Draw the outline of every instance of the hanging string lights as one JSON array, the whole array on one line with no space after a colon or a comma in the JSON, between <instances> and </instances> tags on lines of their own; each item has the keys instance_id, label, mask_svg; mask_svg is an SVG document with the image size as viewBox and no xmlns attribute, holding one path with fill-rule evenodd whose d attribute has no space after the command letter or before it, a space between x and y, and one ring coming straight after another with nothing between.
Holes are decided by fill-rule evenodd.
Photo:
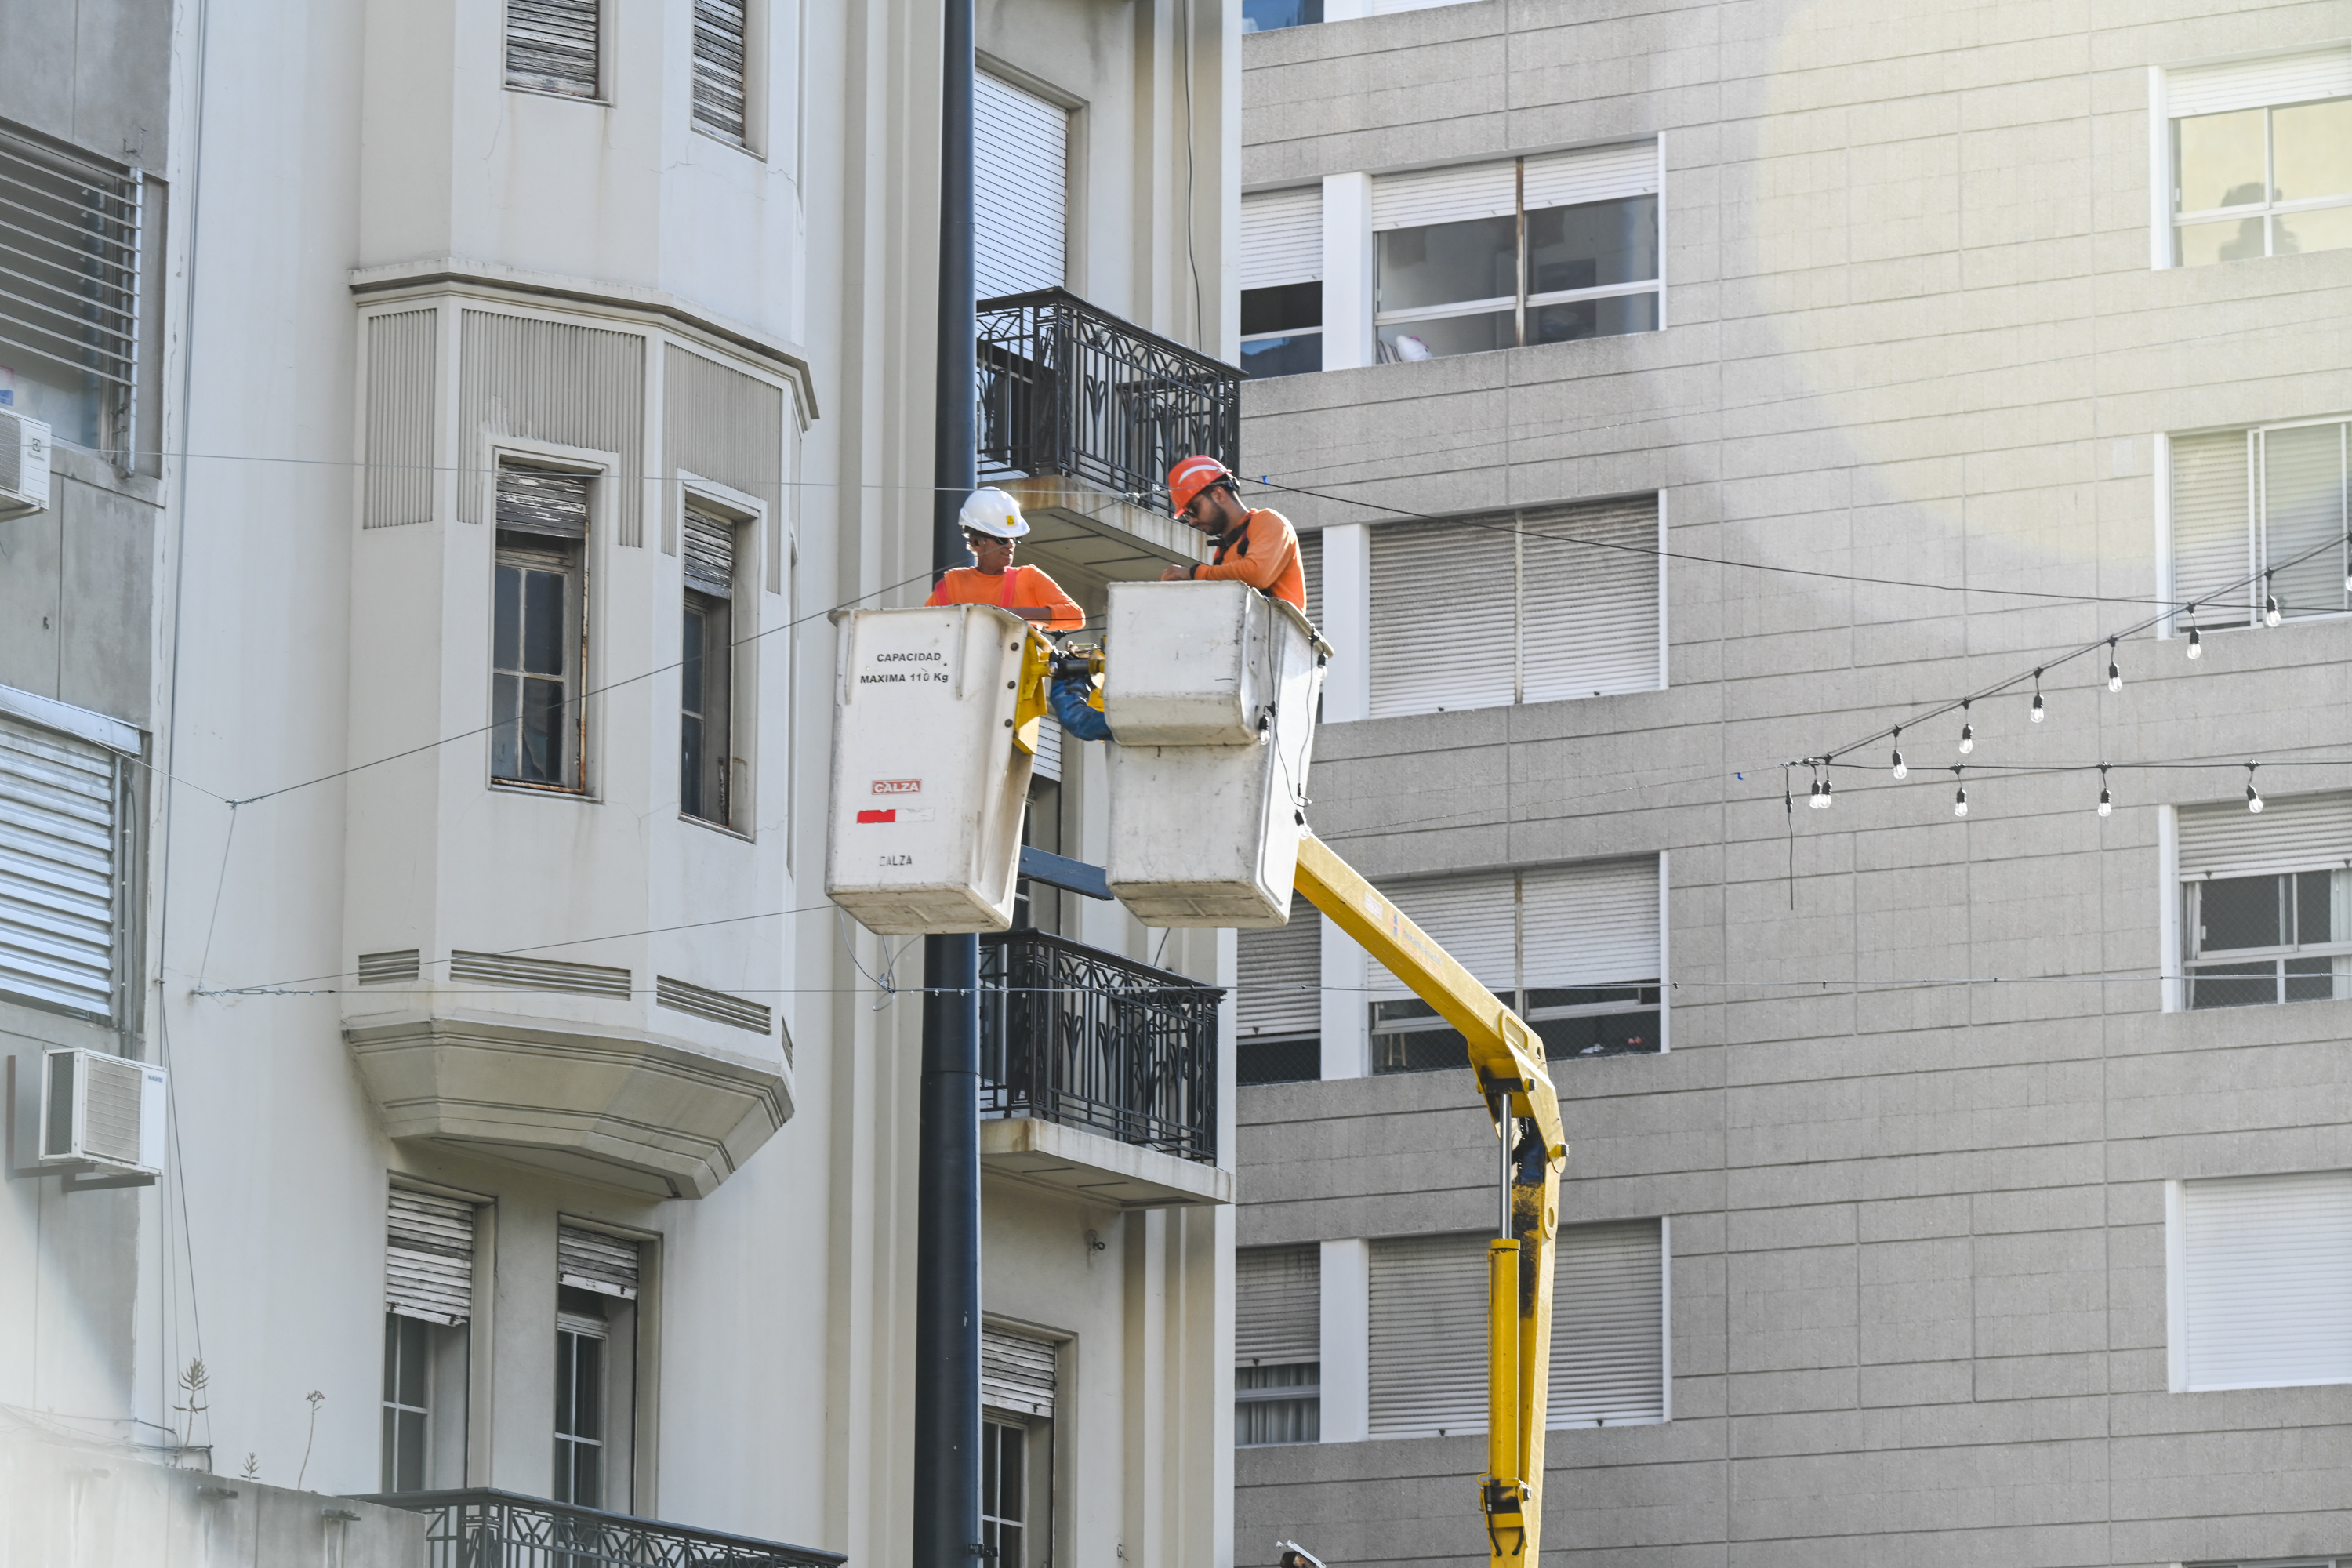
<instances>
[{"instance_id":1,"label":"hanging string lights","mask_svg":"<svg viewBox=\"0 0 2352 1568\"><path fill-rule=\"evenodd\" d=\"M2259 815L2264 809L2264 804L2258 791L2255 780L2255 772L2258 764L2250 761L2245 765L2247 773L2246 797L2248 812Z\"/></svg>"},{"instance_id":2,"label":"hanging string lights","mask_svg":"<svg viewBox=\"0 0 2352 1568\"><path fill-rule=\"evenodd\" d=\"M2107 777L2110 764L2102 763L2099 766L2101 786L2099 793L2096 809L2098 816L2105 818L2112 816L2113 805Z\"/></svg>"},{"instance_id":3,"label":"hanging string lights","mask_svg":"<svg viewBox=\"0 0 2352 1568\"><path fill-rule=\"evenodd\" d=\"M2029 716L2032 722L2038 724L2043 721L2045 717L2045 708L2041 685L2042 668L2037 668L2033 673L2035 688Z\"/></svg>"},{"instance_id":4,"label":"hanging string lights","mask_svg":"<svg viewBox=\"0 0 2352 1568\"><path fill-rule=\"evenodd\" d=\"M1907 778L1908 770L1899 747L1900 726L1895 726L1892 739L1895 743L1891 763L1891 776L1899 781Z\"/></svg>"},{"instance_id":5,"label":"hanging string lights","mask_svg":"<svg viewBox=\"0 0 2352 1568\"><path fill-rule=\"evenodd\" d=\"M1956 817L1965 818L1969 813L1969 797L1964 783L1956 789L1954 814ZM1962 764L1953 764L1951 770L1957 781L1962 776Z\"/></svg>"},{"instance_id":6,"label":"hanging string lights","mask_svg":"<svg viewBox=\"0 0 2352 1568\"><path fill-rule=\"evenodd\" d=\"M1967 717L1972 699L1963 699L1960 705L1964 715L1964 721L1958 742L1958 752L1964 755L1972 753L1975 744L1973 726Z\"/></svg>"}]
</instances>

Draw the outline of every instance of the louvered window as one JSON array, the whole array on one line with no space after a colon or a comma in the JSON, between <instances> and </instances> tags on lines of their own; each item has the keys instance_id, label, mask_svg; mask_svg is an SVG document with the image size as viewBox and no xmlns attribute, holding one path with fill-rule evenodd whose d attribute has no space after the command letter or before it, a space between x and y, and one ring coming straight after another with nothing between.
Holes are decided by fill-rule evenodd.
<instances>
[{"instance_id":1,"label":"louvered window","mask_svg":"<svg viewBox=\"0 0 2352 1568\"><path fill-rule=\"evenodd\" d=\"M386 1306L390 1312L445 1325L463 1322L471 1318L476 1224L474 1205L463 1200L395 1189L390 1193L387 1235Z\"/></svg>"},{"instance_id":2,"label":"louvered window","mask_svg":"<svg viewBox=\"0 0 2352 1568\"><path fill-rule=\"evenodd\" d=\"M2172 1218L2172 1386L2175 1392L2352 1383L2352 1171L2181 1181Z\"/></svg>"},{"instance_id":3,"label":"louvered window","mask_svg":"<svg viewBox=\"0 0 2352 1568\"><path fill-rule=\"evenodd\" d=\"M2235 801L2180 808L2179 819L2182 945L2188 1006L2196 1009L2352 997L2352 794L2268 798L2259 815Z\"/></svg>"},{"instance_id":4,"label":"louvered window","mask_svg":"<svg viewBox=\"0 0 2352 1568\"><path fill-rule=\"evenodd\" d=\"M1659 860L1641 859L1450 875L1402 881L1383 889L1405 914L1534 1026L1550 1060L1652 1052L1662 1048ZM1465 1066L1468 1049L1463 1037L1383 967L1374 965L1370 978L1373 1065L1376 1073L1433 1070Z\"/></svg>"},{"instance_id":5,"label":"louvered window","mask_svg":"<svg viewBox=\"0 0 2352 1568\"><path fill-rule=\"evenodd\" d=\"M1323 553L1323 532L1319 529L1301 532L1298 536L1300 566L1306 600L1306 613L1309 621L1319 627L1323 623L1322 570Z\"/></svg>"},{"instance_id":6,"label":"louvered window","mask_svg":"<svg viewBox=\"0 0 2352 1568\"><path fill-rule=\"evenodd\" d=\"M2175 265L2190 266L2352 247L2352 51L2340 45L2325 50L2173 69L2165 74Z\"/></svg>"},{"instance_id":7,"label":"louvered window","mask_svg":"<svg viewBox=\"0 0 2352 1568\"><path fill-rule=\"evenodd\" d=\"M600 0L506 0L505 50L507 86L585 99L600 97Z\"/></svg>"},{"instance_id":8,"label":"louvered window","mask_svg":"<svg viewBox=\"0 0 2352 1568\"><path fill-rule=\"evenodd\" d=\"M585 788L586 708L581 690L587 630L585 574L592 480L586 476L502 463L498 475L492 691L491 773L498 781L572 791Z\"/></svg>"},{"instance_id":9,"label":"louvered window","mask_svg":"<svg viewBox=\"0 0 2352 1568\"><path fill-rule=\"evenodd\" d=\"M121 991L121 910L125 788L117 749L0 712L0 994L94 1019L115 1018ZM7 694L13 706L55 710L69 722L79 711L22 694ZM129 736L126 727L87 714L91 726Z\"/></svg>"},{"instance_id":10,"label":"louvered window","mask_svg":"<svg viewBox=\"0 0 2352 1568\"><path fill-rule=\"evenodd\" d=\"M1063 285L1066 275L1068 113L1065 109L983 72L975 78L974 255L976 298L984 300Z\"/></svg>"},{"instance_id":11,"label":"louvered window","mask_svg":"<svg viewBox=\"0 0 2352 1568\"><path fill-rule=\"evenodd\" d=\"M2172 598L2192 606L2173 616L2175 633L2265 624L2273 601L2281 618L2342 614L2352 607L2346 585L2352 563L2352 427L2341 420L2178 437L2171 440Z\"/></svg>"},{"instance_id":12,"label":"louvered window","mask_svg":"<svg viewBox=\"0 0 2352 1568\"><path fill-rule=\"evenodd\" d=\"M1311 1245L1235 1249L1235 1445L1253 1446L1312 1442L1319 1440L1320 1288L1319 1247Z\"/></svg>"},{"instance_id":13,"label":"louvered window","mask_svg":"<svg viewBox=\"0 0 2352 1568\"><path fill-rule=\"evenodd\" d=\"M476 1205L462 1199L394 1189L389 1194L386 1240L384 1356L381 1418L381 1489L388 1493L414 1492L463 1484L467 1331L475 1292Z\"/></svg>"},{"instance_id":14,"label":"louvered window","mask_svg":"<svg viewBox=\"0 0 2352 1568\"><path fill-rule=\"evenodd\" d=\"M1054 1415L1056 1390L1056 1347L1052 1342L1007 1331L983 1327L982 1338L982 1394L983 1405L1015 1415L1050 1419Z\"/></svg>"},{"instance_id":15,"label":"louvered window","mask_svg":"<svg viewBox=\"0 0 2352 1568\"><path fill-rule=\"evenodd\" d=\"M1663 1421L1666 1415L1665 1263L1663 1224L1654 1219L1561 1226L1558 1237L1547 1421L1552 1427Z\"/></svg>"},{"instance_id":16,"label":"louvered window","mask_svg":"<svg viewBox=\"0 0 2352 1568\"><path fill-rule=\"evenodd\" d=\"M1259 377L1318 371L1322 364L1322 194L1319 184L1246 195L1242 198L1240 251L1241 363L1246 375Z\"/></svg>"},{"instance_id":17,"label":"louvered window","mask_svg":"<svg viewBox=\"0 0 2352 1568\"><path fill-rule=\"evenodd\" d=\"M1653 497L1438 521L1383 524L1370 531L1370 716L1374 718L1651 690L1664 686L1660 647L1662 583L1657 500Z\"/></svg>"},{"instance_id":18,"label":"louvered window","mask_svg":"<svg viewBox=\"0 0 2352 1568\"><path fill-rule=\"evenodd\" d=\"M1294 899L1288 925L1276 930L1242 931L1237 938L1239 973L1236 997L1237 1047L1236 1074L1239 1083L1253 1084L1308 1080L1320 1078L1321 984L1320 977L1321 916L1302 899Z\"/></svg>"},{"instance_id":19,"label":"louvered window","mask_svg":"<svg viewBox=\"0 0 2352 1568\"><path fill-rule=\"evenodd\" d=\"M739 521L690 496L685 502L682 558L685 583L680 679L680 810L686 816L725 826L734 825L732 710L736 651L732 606Z\"/></svg>"},{"instance_id":20,"label":"louvered window","mask_svg":"<svg viewBox=\"0 0 2352 1568\"><path fill-rule=\"evenodd\" d=\"M141 356L144 176L67 156L45 145L0 132L0 407L49 425L55 438L125 454L139 445L132 420Z\"/></svg>"},{"instance_id":21,"label":"louvered window","mask_svg":"<svg viewBox=\"0 0 2352 1568\"><path fill-rule=\"evenodd\" d=\"M1659 207L1660 149L1654 140L1473 165L1462 165L1378 177L1372 184L1372 224L1375 252L1375 330L1381 361L1415 361L1514 346L1654 331L1660 325Z\"/></svg>"},{"instance_id":22,"label":"louvered window","mask_svg":"<svg viewBox=\"0 0 2352 1568\"><path fill-rule=\"evenodd\" d=\"M637 1299L641 1264L641 1243L586 1228L566 1225L559 1227L558 1243L559 1283L563 1286L628 1300Z\"/></svg>"},{"instance_id":23,"label":"louvered window","mask_svg":"<svg viewBox=\"0 0 2352 1568\"><path fill-rule=\"evenodd\" d=\"M747 0L694 0L693 78L693 121L697 128L740 146L747 141Z\"/></svg>"}]
</instances>

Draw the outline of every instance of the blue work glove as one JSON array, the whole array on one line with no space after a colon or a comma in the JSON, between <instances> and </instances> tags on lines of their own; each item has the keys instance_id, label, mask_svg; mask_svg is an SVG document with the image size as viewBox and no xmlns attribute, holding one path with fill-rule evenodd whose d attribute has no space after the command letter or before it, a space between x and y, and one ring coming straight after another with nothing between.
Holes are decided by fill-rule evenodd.
<instances>
[{"instance_id":1,"label":"blue work glove","mask_svg":"<svg viewBox=\"0 0 2352 1568\"><path fill-rule=\"evenodd\" d=\"M1081 741L1108 741L1112 735L1104 715L1088 705L1092 684L1077 676L1055 678L1052 689L1052 699L1055 713L1066 733Z\"/></svg>"}]
</instances>

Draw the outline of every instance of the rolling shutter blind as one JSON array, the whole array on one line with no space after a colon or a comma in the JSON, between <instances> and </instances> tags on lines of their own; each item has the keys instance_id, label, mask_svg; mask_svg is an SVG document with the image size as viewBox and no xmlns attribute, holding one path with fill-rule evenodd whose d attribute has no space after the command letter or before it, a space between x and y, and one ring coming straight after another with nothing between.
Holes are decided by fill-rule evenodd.
<instances>
[{"instance_id":1,"label":"rolling shutter blind","mask_svg":"<svg viewBox=\"0 0 2352 1568\"><path fill-rule=\"evenodd\" d=\"M1530 156L1525 160L1524 205L1528 211L1653 193L1659 189L1657 142L1645 142Z\"/></svg>"},{"instance_id":2,"label":"rolling shutter blind","mask_svg":"<svg viewBox=\"0 0 2352 1568\"><path fill-rule=\"evenodd\" d=\"M1322 573L1323 542L1321 530L1298 534L1299 560L1304 586L1307 617L1319 628L1322 625Z\"/></svg>"},{"instance_id":3,"label":"rolling shutter blind","mask_svg":"<svg viewBox=\"0 0 2352 1568\"><path fill-rule=\"evenodd\" d=\"M1517 210L1517 171L1515 160L1493 163L1461 165L1375 177L1372 187L1371 226L1375 232L1500 216L1515 216Z\"/></svg>"},{"instance_id":4,"label":"rolling shutter blind","mask_svg":"<svg viewBox=\"0 0 2352 1568\"><path fill-rule=\"evenodd\" d=\"M1240 1248L1235 1251L1235 1358L1238 1364L1266 1364L1318 1361L1320 1353L1320 1247L1311 1245Z\"/></svg>"},{"instance_id":5,"label":"rolling shutter blind","mask_svg":"<svg viewBox=\"0 0 2352 1568\"><path fill-rule=\"evenodd\" d=\"M98 1018L113 1015L116 959L117 791L114 754L103 748L0 716L0 990Z\"/></svg>"},{"instance_id":6,"label":"rolling shutter blind","mask_svg":"<svg viewBox=\"0 0 2352 1568\"><path fill-rule=\"evenodd\" d=\"M1530 702L1659 689L1659 542L1656 497L1633 501L1526 514L1521 521L1521 700Z\"/></svg>"},{"instance_id":7,"label":"rolling shutter blind","mask_svg":"<svg viewBox=\"0 0 2352 1568\"><path fill-rule=\"evenodd\" d=\"M2340 47L2309 53L2176 68L2166 72L2167 113L2175 119L2271 104L2284 104L2352 94L2352 50Z\"/></svg>"},{"instance_id":8,"label":"rolling shutter blind","mask_svg":"<svg viewBox=\"0 0 2352 1568\"><path fill-rule=\"evenodd\" d=\"M1370 531L1370 714L1372 718L1508 705L1516 687L1509 658L1497 656L1497 642L1507 650L1514 616L1515 541L1507 530L1449 521L1381 524Z\"/></svg>"},{"instance_id":9,"label":"rolling shutter blind","mask_svg":"<svg viewBox=\"0 0 2352 1568\"><path fill-rule=\"evenodd\" d=\"M746 0L694 0L692 112L695 125L740 145L746 139Z\"/></svg>"},{"instance_id":10,"label":"rolling shutter blind","mask_svg":"<svg viewBox=\"0 0 2352 1568\"><path fill-rule=\"evenodd\" d=\"M2241 582L2254 570L2247 434L2242 431L2174 437L2171 442L2172 597L2180 602L2200 602L2221 609L2214 619L2224 622L2250 618L2254 602L2251 589L2236 590L2223 602L2219 596L2225 585Z\"/></svg>"},{"instance_id":11,"label":"rolling shutter blind","mask_svg":"<svg viewBox=\"0 0 2352 1568\"><path fill-rule=\"evenodd\" d=\"M1490 871L1405 880L1382 889L1410 919L1489 988L1506 993L1516 989L1515 887L1511 871ZM1374 963L1368 977L1371 1000L1394 1000L1413 994L1408 987L1383 966Z\"/></svg>"},{"instance_id":12,"label":"rolling shutter blind","mask_svg":"<svg viewBox=\"0 0 2352 1568\"><path fill-rule=\"evenodd\" d=\"M1373 1239L1370 1250L1369 1430L1373 1436L1396 1437L1483 1432L1486 1426L1486 1235L1454 1235Z\"/></svg>"},{"instance_id":13,"label":"rolling shutter blind","mask_svg":"<svg viewBox=\"0 0 2352 1568\"><path fill-rule=\"evenodd\" d=\"M2345 537L2347 530L2345 425L2334 424L2264 431L2262 437L2263 560L2272 572L2271 587L2287 615L2341 614L2347 607ZM2251 603L2259 605L2262 590L2259 584L2250 589Z\"/></svg>"},{"instance_id":14,"label":"rolling shutter blind","mask_svg":"<svg viewBox=\"0 0 2352 1568\"><path fill-rule=\"evenodd\" d=\"M1560 1227L1555 1255L1555 1278L1547 1421L1550 1426L1660 1420L1664 1418L1664 1264L1662 1224L1650 1219Z\"/></svg>"},{"instance_id":15,"label":"rolling shutter blind","mask_svg":"<svg viewBox=\"0 0 2352 1568\"><path fill-rule=\"evenodd\" d=\"M1065 110L982 72L975 78L975 243L976 298L984 300L1060 286L1065 282L1068 115Z\"/></svg>"},{"instance_id":16,"label":"rolling shutter blind","mask_svg":"<svg viewBox=\"0 0 2352 1568\"><path fill-rule=\"evenodd\" d=\"M1048 1418L1054 1415L1055 1389L1055 1347L1049 1342L984 1327L982 1335L982 1392L983 1404L1009 1412Z\"/></svg>"},{"instance_id":17,"label":"rolling shutter blind","mask_svg":"<svg viewBox=\"0 0 2352 1568\"><path fill-rule=\"evenodd\" d=\"M2182 1182L2179 1212L2186 1386L2193 1390L2352 1382L2352 1172Z\"/></svg>"},{"instance_id":18,"label":"rolling shutter blind","mask_svg":"<svg viewBox=\"0 0 2352 1568\"><path fill-rule=\"evenodd\" d=\"M1322 193L1319 184L1243 195L1241 201L1240 288L1248 289L1317 280L1322 278Z\"/></svg>"},{"instance_id":19,"label":"rolling shutter blind","mask_svg":"<svg viewBox=\"0 0 2352 1568\"><path fill-rule=\"evenodd\" d=\"M598 96L599 0L506 0L506 78L508 85L583 98Z\"/></svg>"},{"instance_id":20,"label":"rolling shutter blind","mask_svg":"<svg viewBox=\"0 0 2352 1568\"><path fill-rule=\"evenodd\" d=\"M1662 978L1659 864L1654 857L1620 862L1533 868L1521 873L1520 908L1523 983L1529 989L1596 985Z\"/></svg>"},{"instance_id":21,"label":"rolling shutter blind","mask_svg":"<svg viewBox=\"0 0 2352 1568\"><path fill-rule=\"evenodd\" d=\"M386 1306L387 1311L449 1326L467 1321L471 1314L476 1226L474 1205L462 1200L394 1189L390 1193L387 1231Z\"/></svg>"},{"instance_id":22,"label":"rolling shutter blind","mask_svg":"<svg viewBox=\"0 0 2352 1568\"><path fill-rule=\"evenodd\" d=\"M2263 813L2251 814L2241 800L2180 807L2178 814L2179 873L2184 879L2249 875L2352 866L2352 793L2265 798Z\"/></svg>"},{"instance_id":23,"label":"rolling shutter blind","mask_svg":"<svg viewBox=\"0 0 2352 1568\"><path fill-rule=\"evenodd\" d=\"M639 1288L640 1246L635 1241L570 1226L559 1226L559 1283L625 1300L636 1300Z\"/></svg>"},{"instance_id":24,"label":"rolling shutter blind","mask_svg":"<svg viewBox=\"0 0 2352 1568\"><path fill-rule=\"evenodd\" d=\"M587 476L502 466L497 476L496 517L498 529L572 540L585 539L590 513L590 479Z\"/></svg>"},{"instance_id":25,"label":"rolling shutter blind","mask_svg":"<svg viewBox=\"0 0 2352 1568\"><path fill-rule=\"evenodd\" d=\"M736 526L730 519L705 510L688 500L685 510L683 567L688 587L715 597L730 598L735 570Z\"/></svg>"},{"instance_id":26,"label":"rolling shutter blind","mask_svg":"<svg viewBox=\"0 0 2352 1568\"><path fill-rule=\"evenodd\" d=\"M1237 1033L1242 1038L1319 1033L1321 915L1295 897L1288 925L1278 929L1238 932Z\"/></svg>"}]
</instances>

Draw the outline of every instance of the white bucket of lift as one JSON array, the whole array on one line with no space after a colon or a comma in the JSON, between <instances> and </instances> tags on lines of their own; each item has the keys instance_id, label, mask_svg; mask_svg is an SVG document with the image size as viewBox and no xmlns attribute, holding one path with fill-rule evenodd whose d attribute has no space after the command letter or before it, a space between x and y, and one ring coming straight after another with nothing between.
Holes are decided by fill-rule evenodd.
<instances>
[{"instance_id":1,"label":"white bucket of lift","mask_svg":"<svg viewBox=\"0 0 2352 1568\"><path fill-rule=\"evenodd\" d=\"M1313 630L1298 611L1236 583L1115 583L1110 585L1104 710L1115 740L1108 749L1109 846L1108 874L1112 891L1139 920L1151 926L1270 928L1286 924L1323 663Z\"/></svg>"},{"instance_id":2,"label":"white bucket of lift","mask_svg":"<svg viewBox=\"0 0 2352 1568\"><path fill-rule=\"evenodd\" d=\"M1014 744L1013 726L1027 626L1017 616L991 606L956 606L838 612L836 702L827 843L826 893L868 929L885 935L1002 931L1011 925L1022 826L1034 758Z\"/></svg>"}]
</instances>

